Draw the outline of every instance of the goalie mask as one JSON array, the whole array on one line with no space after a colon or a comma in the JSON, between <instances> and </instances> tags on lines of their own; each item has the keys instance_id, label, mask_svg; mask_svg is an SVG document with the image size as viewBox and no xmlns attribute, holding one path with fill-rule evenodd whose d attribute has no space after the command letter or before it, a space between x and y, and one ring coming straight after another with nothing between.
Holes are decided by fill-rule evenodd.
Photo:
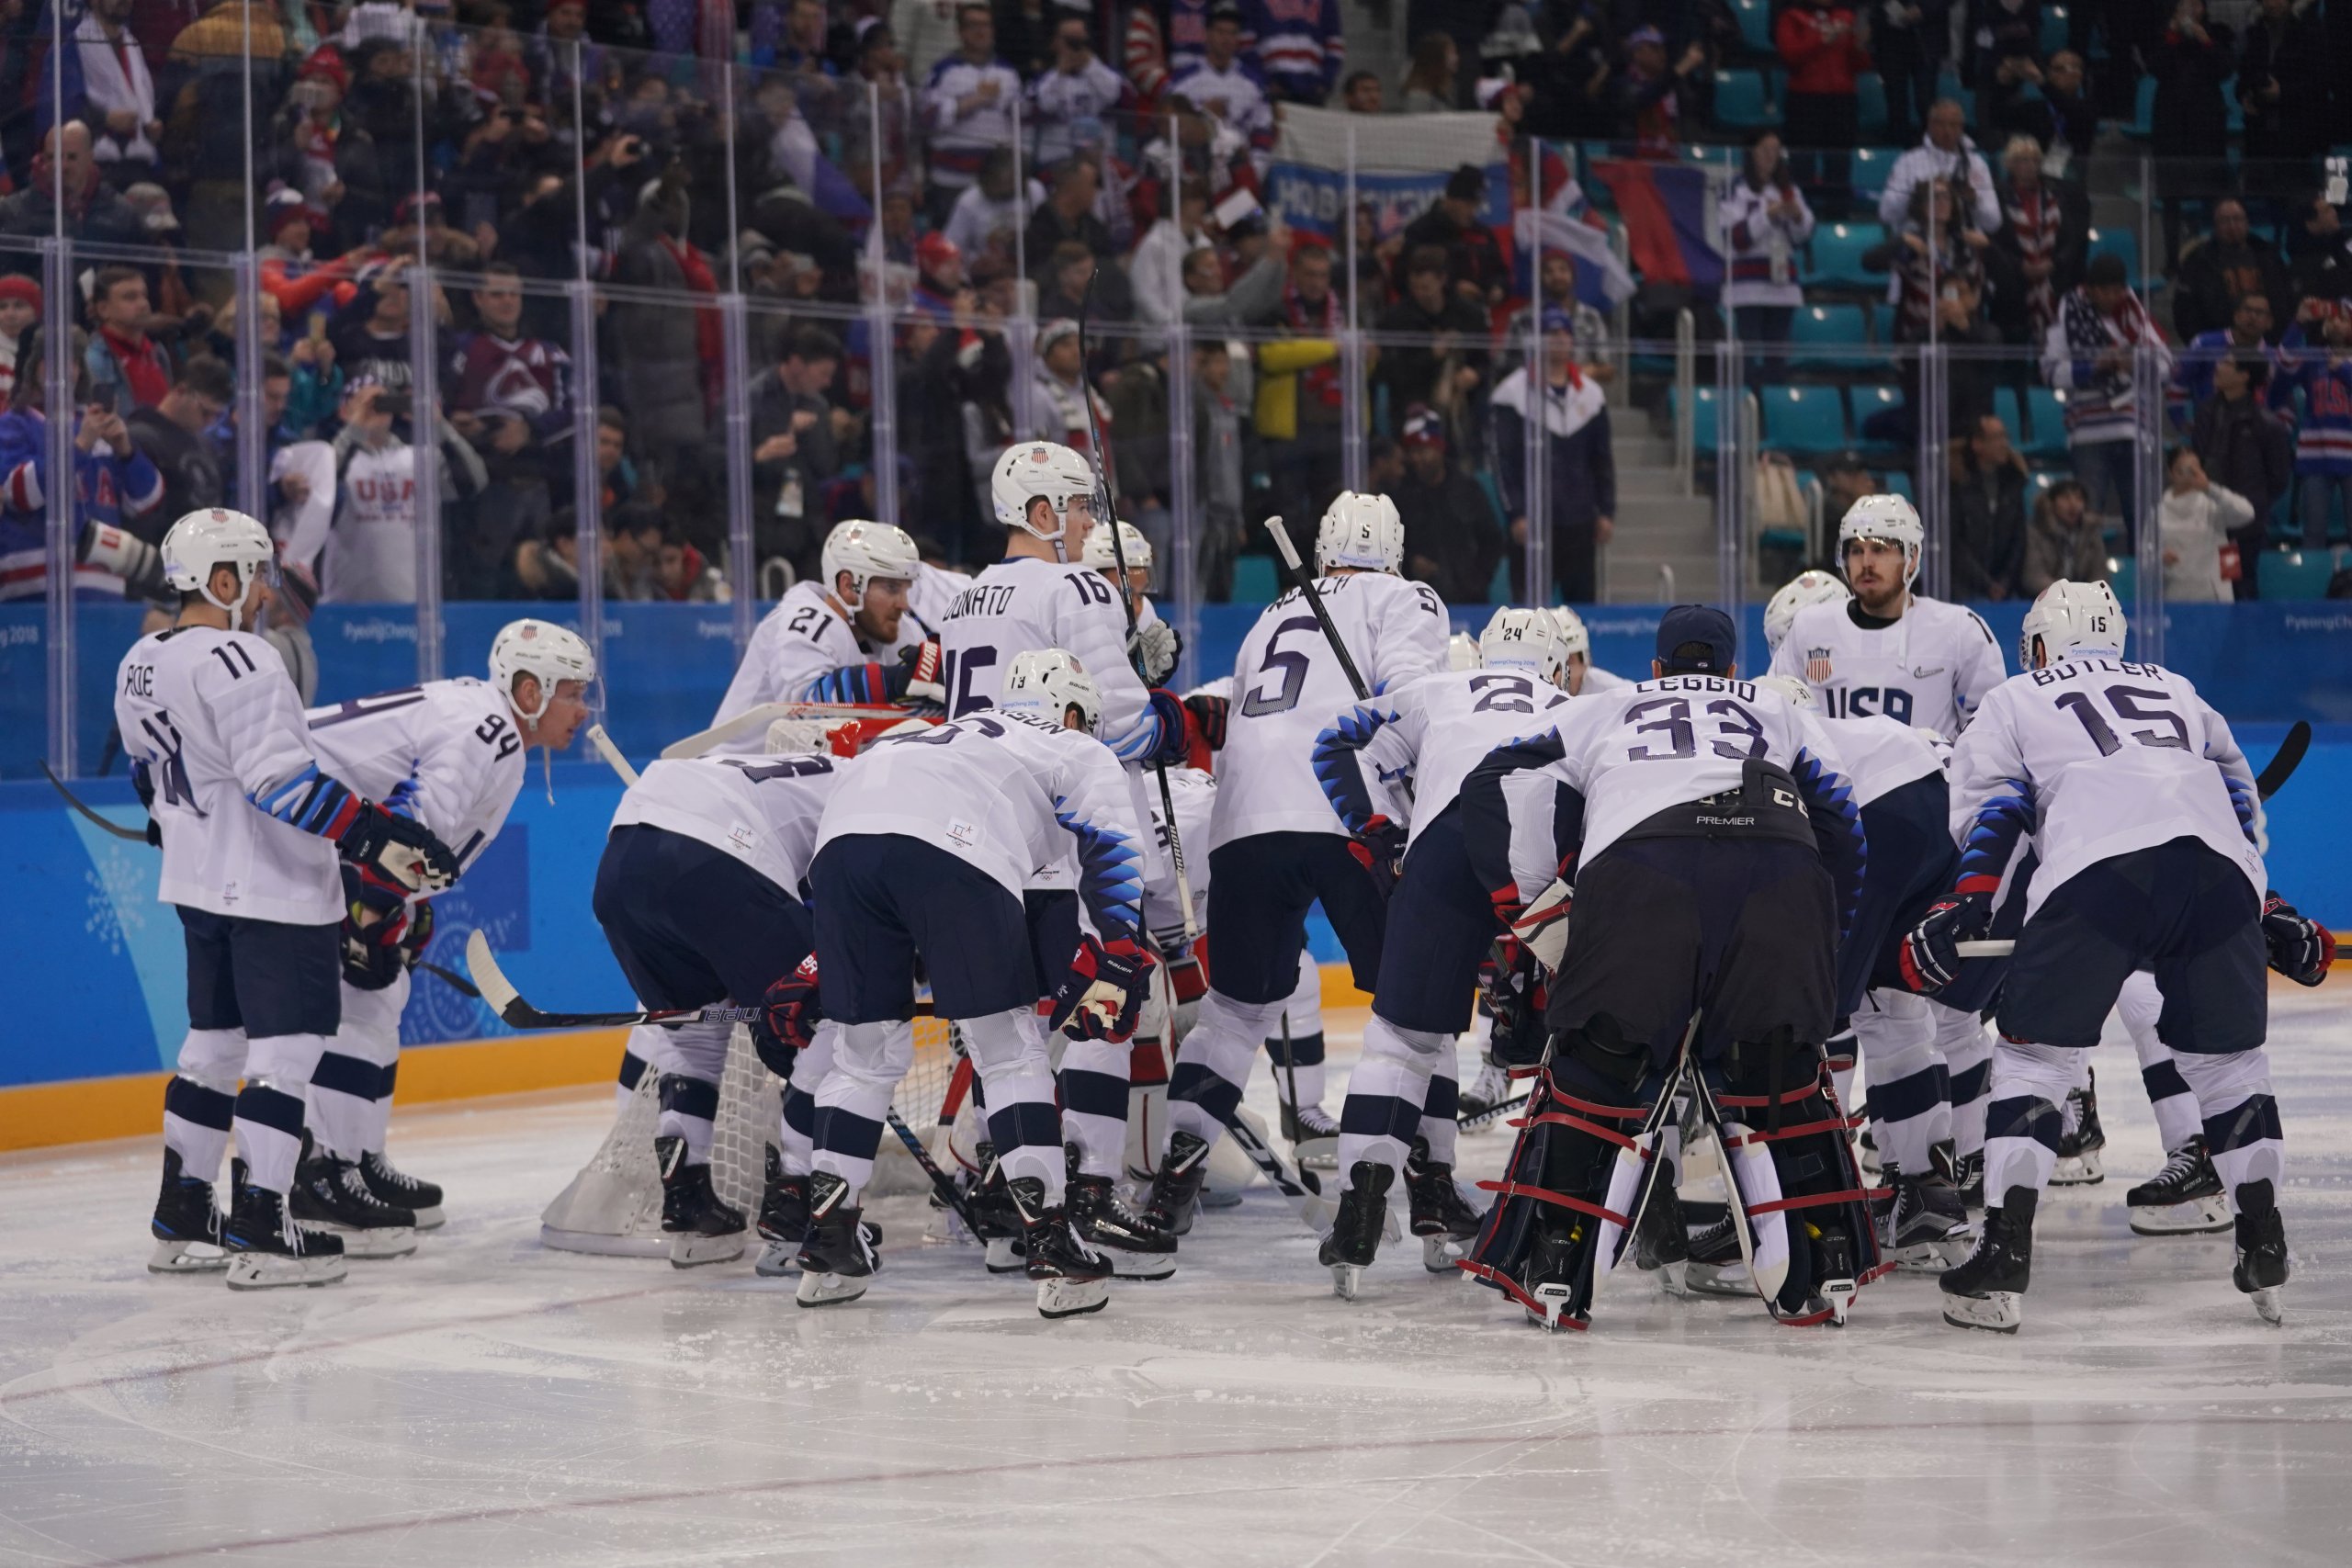
<instances>
[{"instance_id":1,"label":"goalie mask","mask_svg":"<svg viewBox=\"0 0 2352 1568\"><path fill-rule=\"evenodd\" d=\"M1102 706L1100 693L1093 680L1075 656L1061 649L1026 649L1015 657L1006 673L997 705L1005 710L1033 712L1062 724L1069 707L1079 708L1084 733L1098 735Z\"/></svg>"}]
</instances>

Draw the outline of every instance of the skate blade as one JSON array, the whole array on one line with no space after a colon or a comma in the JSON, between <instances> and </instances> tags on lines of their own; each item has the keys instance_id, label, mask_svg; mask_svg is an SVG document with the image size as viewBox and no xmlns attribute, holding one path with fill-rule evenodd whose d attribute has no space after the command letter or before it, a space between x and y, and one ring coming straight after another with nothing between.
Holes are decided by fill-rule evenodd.
<instances>
[{"instance_id":1,"label":"skate blade","mask_svg":"<svg viewBox=\"0 0 2352 1568\"><path fill-rule=\"evenodd\" d=\"M1819 1292L1828 1308L1830 1326L1842 1327L1847 1323L1859 1286L1853 1279L1837 1279L1824 1281Z\"/></svg>"},{"instance_id":2,"label":"skate blade","mask_svg":"<svg viewBox=\"0 0 2352 1568\"><path fill-rule=\"evenodd\" d=\"M379 1260L407 1256L416 1252L418 1243L414 1229L407 1226L354 1227L312 1222L318 1228L341 1237L345 1258Z\"/></svg>"},{"instance_id":3,"label":"skate blade","mask_svg":"<svg viewBox=\"0 0 2352 1568\"><path fill-rule=\"evenodd\" d=\"M2129 1226L2134 1234L2145 1236L2164 1236L2210 1234L2231 1231L2233 1224L2225 1195L2217 1194L2172 1204L2134 1206L2129 1209Z\"/></svg>"},{"instance_id":4,"label":"skate blade","mask_svg":"<svg viewBox=\"0 0 2352 1568\"><path fill-rule=\"evenodd\" d=\"M1540 1324L1549 1332L1583 1331L1588 1325L1588 1320L1568 1313L1569 1289L1566 1284L1546 1283L1538 1285L1530 1292L1532 1303L1528 1309L1531 1319Z\"/></svg>"},{"instance_id":5,"label":"skate blade","mask_svg":"<svg viewBox=\"0 0 2352 1568\"><path fill-rule=\"evenodd\" d=\"M867 1290L865 1277L849 1277L828 1273L812 1273L803 1269L795 1297L799 1306L808 1308L847 1303L862 1297Z\"/></svg>"},{"instance_id":6,"label":"skate blade","mask_svg":"<svg viewBox=\"0 0 2352 1568\"><path fill-rule=\"evenodd\" d=\"M1340 1299L1351 1302L1359 1299L1363 1267L1346 1263L1329 1265L1333 1282L1333 1294Z\"/></svg>"},{"instance_id":7,"label":"skate blade","mask_svg":"<svg viewBox=\"0 0 2352 1568\"><path fill-rule=\"evenodd\" d=\"M1177 1256L1172 1253L1160 1254L1125 1251L1098 1242L1091 1245L1112 1264L1114 1279L1153 1281L1167 1279L1174 1273L1177 1266Z\"/></svg>"},{"instance_id":8,"label":"skate blade","mask_svg":"<svg viewBox=\"0 0 2352 1568\"><path fill-rule=\"evenodd\" d=\"M2248 1292L2249 1299L2263 1321L2273 1325L2281 1325L2284 1320L2282 1295L2282 1287L2269 1287Z\"/></svg>"},{"instance_id":9,"label":"skate blade","mask_svg":"<svg viewBox=\"0 0 2352 1568\"><path fill-rule=\"evenodd\" d=\"M415 1228L421 1231L440 1228L445 1224L445 1213L442 1205L428 1206L412 1211L415 1215Z\"/></svg>"},{"instance_id":10,"label":"skate blade","mask_svg":"<svg viewBox=\"0 0 2352 1568\"><path fill-rule=\"evenodd\" d=\"M1755 1289L1745 1263L1712 1264L1693 1259L1686 1264L1683 1277L1687 1292L1693 1295L1749 1299L1755 1296Z\"/></svg>"},{"instance_id":11,"label":"skate blade","mask_svg":"<svg viewBox=\"0 0 2352 1568\"><path fill-rule=\"evenodd\" d=\"M1333 1137L1312 1137L1301 1140L1293 1145L1293 1162L1301 1168L1321 1170L1336 1170L1338 1164L1338 1138Z\"/></svg>"},{"instance_id":12,"label":"skate blade","mask_svg":"<svg viewBox=\"0 0 2352 1568\"><path fill-rule=\"evenodd\" d=\"M1917 1242L1907 1245L1882 1247L1882 1257L1900 1273L1939 1274L1967 1258L1973 1250L1973 1238L1957 1230L1941 1238Z\"/></svg>"},{"instance_id":13,"label":"skate blade","mask_svg":"<svg viewBox=\"0 0 2352 1568\"><path fill-rule=\"evenodd\" d=\"M2077 1156L2060 1159L2055 1164L2050 1184L2055 1186L2086 1186L2100 1184L2104 1179L2103 1165L2098 1151L2086 1151Z\"/></svg>"},{"instance_id":14,"label":"skate blade","mask_svg":"<svg viewBox=\"0 0 2352 1568\"><path fill-rule=\"evenodd\" d=\"M1679 1259L1662 1263L1656 1269L1661 1288L1665 1294L1673 1299L1688 1299L1695 1293L1689 1280L1689 1266L1688 1260Z\"/></svg>"},{"instance_id":15,"label":"skate blade","mask_svg":"<svg viewBox=\"0 0 2352 1568\"><path fill-rule=\"evenodd\" d=\"M747 1250L746 1231L739 1231L715 1235L688 1232L671 1234L668 1258L674 1268L684 1269L730 1261L739 1258Z\"/></svg>"},{"instance_id":16,"label":"skate blade","mask_svg":"<svg viewBox=\"0 0 2352 1568\"><path fill-rule=\"evenodd\" d=\"M321 1286L344 1280L347 1272L345 1258L339 1255L322 1255L289 1258L276 1254L241 1253L230 1258L225 1282L230 1290L246 1291L300 1286Z\"/></svg>"},{"instance_id":17,"label":"skate blade","mask_svg":"<svg viewBox=\"0 0 2352 1568\"><path fill-rule=\"evenodd\" d=\"M657 1232L648 1235L626 1235L584 1232L541 1225L538 1242L545 1247L592 1256L647 1258L661 1258L668 1257L668 1238Z\"/></svg>"},{"instance_id":18,"label":"skate blade","mask_svg":"<svg viewBox=\"0 0 2352 1568\"><path fill-rule=\"evenodd\" d=\"M1022 1272L1026 1267L1018 1238L999 1236L987 1239L984 1262L988 1272L1000 1274Z\"/></svg>"},{"instance_id":19,"label":"skate blade","mask_svg":"<svg viewBox=\"0 0 2352 1568\"><path fill-rule=\"evenodd\" d=\"M1101 1311L1107 1303L1108 1281L1104 1280L1085 1280L1054 1278L1037 1281L1036 1305L1040 1317L1054 1320Z\"/></svg>"},{"instance_id":20,"label":"skate blade","mask_svg":"<svg viewBox=\"0 0 2352 1568\"><path fill-rule=\"evenodd\" d=\"M1453 1276L1460 1273L1454 1265L1469 1252L1464 1241L1447 1233L1421 1237L1422 1261L1426 1270L1433 1275Z\"/></svg>"},{"instance_id":21,"label":"skate blade","mask_svg":"<svg viewBox=\"0 0 2352 1568\"><path fill-rule=\"evenodd\" d=\"M799 1275L802 1271L797 1258L798 1248L797 1244L782 1241L770 1241L755 1263L755 1275L765 1278L777 1278Z\"/></svg>"},{"instance_id":22,"label":"skate blade","mask_svg":"<svg viewBox=\"0 0 2352 1568\"><path fill-rule=\"evenodd\" d=\"M2021 1324L2021 1294L2014 1292L1990 1292L1982 1296L1947 1295L1944 1299L1942 1313L1945 1321L1954 1326L2008 1334L2017 1333Z\"/></svg>"},{"instance_id":23,"label":"skate blade","mask_svg":"<svg viewBox=\"0 0 2352 1568\"><path fill-rule=\"evenodd\" d=\"M204 1242L159 1239L147 1265L150 1271L161 1274L182 1274L220 1271L228 1266L229 1256L216 1245Z\"/></svg>"}]
</instances>

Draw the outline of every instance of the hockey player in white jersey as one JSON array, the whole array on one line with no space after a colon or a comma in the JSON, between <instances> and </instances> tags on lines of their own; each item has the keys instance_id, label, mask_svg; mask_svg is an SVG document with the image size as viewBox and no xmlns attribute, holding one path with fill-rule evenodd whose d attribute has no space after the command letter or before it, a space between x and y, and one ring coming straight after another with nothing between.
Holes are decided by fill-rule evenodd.
<instances>
[{"instance_id":1,"label":"hockey player in white jersey","mask_svg":"<svg viewBox=\"0 0 2352 1568\"><path fill-rule=\"evenodd\" d=\"M1336 817L1315 775L1312 756L1317 736L1354 705L1355 690L1297 587L1268 605L1240 646L1210 835L1209 992L1179 1056L1169 1096L1170 1144L1146 1210L1147 1218L1177 1231L1188 1224L1208 1148L1235 1116L1258 1044L1276 1031L1283 1005L1295 988L1308 909L1318 902L1346 950L1359 987L1373 990L1379 959L1384 906L1408 834L1386 818L1366 837L1351 837ZM1448 618L1433 590L1400 577L1404 528L1387 497L1342 491L1317 528L1316 591L1361 675L1375 694L1447 665ZM1336 1137L1338 1128L1311 1124L1302 1105L1296 1117L1301 1134Z\"/></svg>"},{"instance_id":2,"label":"hockey player in white jersey","mask_svg":"<svg viewBox=\"0 0 2352 1568\"><path fill-rule=\"evenodd\" d=\"M460 871L472 865L502 829L525 778L528 747L565 750L586 715L585 691L596 674L594 655L576 633L527 617L503 626L491 647L488 681L468 677L438 681L313 709L306 715L312 749L332 774L429 829L448 845ZM308 1121L314 1152L301 1165L293 1201L297 1218L337 1226L350 1257L393 1256L414 1249L414 1231L442 1224L442 1189L400 1170L386 1156L386 1138L398 1064L400 1021L410 994L412 968L432 939L432 903L351 868L345 871L341 1025L311 1074Z\"/></svg>"},{"instance_id":3,"label":"hockey player in white jersey","mask_svg":"<svg viewBox=\"0 0 2352 1568\"><path fill-rule=\"evenodd\" d=\"M1148 592L1155 563L1155 553L1148 538L1135 525L1122 522L1116 525L1126 565L1125 590L1136 615L1136 649L1139 673L1149 687L1162 686L1172 678L1182 656L1182 643L1178 631L1160 617ZM1081 554L1084 564L1105 577L1116 592L1120 591L1119 562L1113 545L1110 521L1099 519L1087 535Z\"/></svg>"},{"instance_id":4,"label":"hockey player in white jersey","mask_svg":"<svg viewBox=\"0 0 2352 1568\"><path fill-rule=\"evenodd\" d=\"M1828 1082L1823 1047L1836 1015L1835 950L1850 925L1864 863L1863 836L1835 744L1811 713L1736 674L1734 626L1719 609L1681 604L1662 617L1653 680L1567 703L1546 735L1498 750L1464 781L1459 807L1473 864L1500 921L1555 970L1545 1021L1551 1033L1527 1121L1475 1254L1462 1265L1554 1327L1584 1327L1595 1289L1634 1231L1668 1161L1650 1158L1651 1109L1685 1065L1724 1121L1737 1195L1754 1233L1754 1284L1775 1316L1792 1324L1840 1320L1854 1289L1877 1271L1876 1236Z\"/></svg>"},{"instance_id":5,"label":"hockey player in white jersey","mask_svg":"<svg viewBox=\"0 0 2352 1568\"><path fill-rule=\"evenodd\" d=\"M917 637L907 638L905 619L910 582L922 566L914 541L897 525L851 519L833 525L821 548L822 581L796 582L761 621L713 720L714 727L765 705L794 702L878 705L909 699L941 701L937 651ZM729 751L755 752L763 746L763 729L727 745Z\"/></svg>"},{"instance_id":6,"label":"hockey player in white jersey","mask_svg":"<svg viewBox=\"0 0 2352 1568\"><path fill-rule=\"evenodd\" d=\"M1622 688L1631 683L1626 679L1596 666L1592 661L1589 631L1577 613L1567 605L1552 606L1549 612L1568 650L1566 688L1572 696Z\"/></svg>"},{"instance_id":7,"label":"hockey player in white jersey","mask_svg":"<svg viewBox=\"0 0 2352 1568\"><path fill-rule=\"evenodd\" d=\"M1464 779L1498 747L1548 729L1567 702L1568 646L1550 613L1507 607L1497 612L1481 637L1481 668L1425 673L1348 711L1317 739L1313 769L1339 818L1358 841L1377 840L1391 820L1409 821L1402 871L1388 905L1372 1016L1340 1120L1338 1156L1342 1193L1334 1229L1322 1244L1319 1260L1333 1269L1337 1293L1352 1299L1383 1233L1389 1190L1402 1178L1414 1235L1423 1239L1425 1267L1447 1272L1484 1216L1463 1200L1453 1179L1457 1100L1453 1038L1472 1022L1471 997L1494 935L1493 909L1464 847L1457 799Z\"/></svg>"},{"instance_id":8,"label":"hockey player in white jersey","mask_svg":"<svg viewBox=\"0 0 2352 1568\"><path fill-rule=\"evenodd\" d=\"M1153 962L1140 942L1145 840L1124 769L1095 737L1101 700L1081 663L1064 649L1016 653L989 710L877 742L856 762L854 781L827 806L813 868L817 952L786 993L772 996L767 1016L777 1037L797 1046L822 1016L843 1025L830 1074L819 1088L809 1224L797 1299L809 1307L856 1299L878 1263L857 1222L891 1089L909 1064L915 962L929 975L936 1012L957 1024L986 1093L990 1139L1022 1227L1025 1266L1045 1317L1100 1310L1114 1265L1087 1237L1089 1210L1112 1197L1110 1178L1068 1175L1046 1029L1120 1043L1133 1035ZM1039 968L1022 900L1039 866L1053 863L1074 844L1080 893L1093 928L1067 966L1049 1018L1039 1017Z\"/></svg>"},{"instance_id":9,"label":"hockey player in white jersey","mask_svg":"<svg viewBox=\"0 0 2352 1568\"><path fill-rule=\"evenodd\" d=\"M2030 1280L2035 1205L2057 1159L2062 1104L2075 1082L2079 1053L2098 1044L2103 1021L2135 968L2149 967L2164 1000L2157 1029L2199 1106L2210 1155L2235 1214L2235 1284L2274 1323L2290 1261L2277 1201L2284 1170L2281 1135L2265 1055L2267 964L2308 986L2322 981L2334 956L2330 936L2266 889L2263 860L2251 837L2256 784L2226 723L2183 677L2156 665L2125 660L2126 619L2106 584L2057 581L2027 612L2019 653L2027 671L1994 689L1954 749L1951 821L1964 846L1955 886L1905 940L1902 962L1920 989L1936 990L1954 977L1957 943L1980 936L1989 922L1992 870L2028 835L2041 862L1999 1006L1985 1154L1986 1221L1973 1254L1940 1278L1948 1323L2013 1333Z\"/></svg>"},{"instance_id":10,"label":"hockey player in white jersey","mask_svg":"<svg viewBox=\"0 0 2352 1568\"><path fill-rule=\"evenodd\" d=\"M660 1010L763 1005L774 989L788 995L790 979L814 948L814 928L804 893L821 815L841 779L842 760L823 752L820 730L804 753L658 760L625 793L615 813L595 881L594 911L642 1006ZM673 1266L683 1268L732 1259L746 1248L746 1217L714 1192L708 1166L730 1025L707 1021L666 1026L654 1153L663 1191L662 1224ZM796 1250L806 1228L805 1165L797 1187L771 1169L762 1220ZM763 1063L788 1081L794 1075L794 1054L763 1025L752 1031Z\"/></svg>"},{"instance_id":11,"label":"hockey player in white jersey","mask_svg":"<svg viewBox=\"0 0 2352 1568\"><path fill-rule=\"evenodd\" d=\"M157 1245L149 1267L161 1273L223 1269L232 1289L327 1283L345 1271L341 1240L300 1226L287 1210L302 1136L305 1087L340 1019L338 927L344 913L338 859L396 887L432 890L456 874L454 857L425 826L395 815L320 766L304 727L298 694L274 647L247 629L264 601L275 548L261 524L239 512L209 508L180 518L161 546L166 580L181 599L175 626L140 639L119 663L114 714L164 856L158 897L176 908L186 936L189 1029L164 1098L164 1176L152 1227ZM232 1133L238 1152L230 1212L224 1223L214 1207L213 1186Z\"/></svg>"}]
</instances>

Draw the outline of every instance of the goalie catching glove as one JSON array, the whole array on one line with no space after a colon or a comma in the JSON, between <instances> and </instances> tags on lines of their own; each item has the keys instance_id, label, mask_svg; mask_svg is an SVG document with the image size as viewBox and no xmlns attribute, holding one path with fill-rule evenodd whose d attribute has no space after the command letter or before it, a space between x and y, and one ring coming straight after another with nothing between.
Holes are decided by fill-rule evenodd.
<instances>
[{"instance_id":1,"label":"goalie catching glove","mask_svg":"<svg viewBox=\"0 0 2352 1568\"><path fill-rule=\"evenodd\" d=\"M1090 933L1083 937L1066 977L1056 993L1051 1022L1074 1039L1124 1042L1133 1034L1148 993L1153 959L1133 941L1121 939L1106 944Z\"/></svg>"},{"instance_id":2,"label":"goalie catching glove","mask_svg":"<svg viewBox=\"0 0 2352 1568\"><path fill-rule=\"evenodd\" d=\"M2332 965L2335 952L2333 933L2324 926L2303 916L2274 891L2267 895L2261 916L2262 931L2269 953L2269 966L2301 986L2315 987L2323 983Z\"/></svg>"},{"instance_id":3,"label":"goalie catching glove","mask_svg":"<svg viewBox=\"0 0 2352 1568\"><path fill-rule=\"evenodd\" d=\"M1939 990L1954 983L1961 962L1957 944L1983 937L1991 920L1991 898L1987 894L1952 894L1930 907L1923 920L1904 939L1897 962L1905 986L1915 992L1925 994Z\"/></svg>"},{"instance_id":4,"label":"goalie catching glove","mask_svg":"<svg viewBox=\"0 0 2352 1568\"><path fill-rule=\"evenodd\" d=\"M796 1053L809 1046L816 1026L822 1021L818 962L811 953L791 973L772 983L763 996L762 1021L752 1032L756 1055L767 1068L780 1077L790 1078Z\"/></svg>"}]
</instances>

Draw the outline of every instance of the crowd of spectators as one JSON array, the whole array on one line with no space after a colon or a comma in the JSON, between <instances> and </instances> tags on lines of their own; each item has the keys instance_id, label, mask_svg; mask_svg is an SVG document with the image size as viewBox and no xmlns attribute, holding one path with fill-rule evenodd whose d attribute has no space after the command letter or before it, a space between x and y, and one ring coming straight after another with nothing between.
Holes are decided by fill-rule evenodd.
<instances>
[{"instance_id":1,"label":"crowd of spectators","mask_svg":"<svg viewBox=\"0 0 2352 1568\"><path fill-rule=\"evenodd\" d=\"M1751 387L1826 378L1789 344L1798 311L1828 300L1886 305L1870 343L1904 397L1853 422L1884 466L1809 452L1826 512L1858 487L1902 483L1922 407L1940 407L1954 592L1998 600L2132 548L2150 366L2172 455L2154 508L2169 585L2185 597L2251 595L2271 536L2340 536L2352 478L2352 247L2319 176L2338 113L2324 70L2333 24L2290 0L2150 7L2078 0L2060 28L2037 0L1390 0L1402 55L1392 77L1351 61L1340 0L102 0L65 6L71 46L51 49L51 8L0 0L0 598L39 592L46 454L42 239L60 229L85 250L71 285L77 506L151 539L181 510L238 496L238 384L259 384L268 523L326 599L413 598L420 512L438 511L447 596L564 599L578 592L582 508L599 520L604 591L628 599L724 596L730 504L748 501L760 582L811 571L826 528L895 490L900 518L948 564L989 558L989 460L1021 433L1107 450L1125 513L1164 548L1188 493L1200 590L1225 596L1264 515L1311 521L1340 486L1353 416L1367 472L1399 500L1411 571L1460 600L1511 585L1531 516L1544 519L1556 591L1589 601L1617 525L1616 441L1664 412L1664 382L1590 299L1595 250L1527 242L1612 209L1590 163L1718 151L1711 232L1725 264L1720 293L1633 277L1633 334L1664 339L1688 307L1704 341L1736 339ZM1310 108L1375 118L1446 112L1491 121L1492 156L1463 163L1417 217L1360 208L1326 233L1284 222L1269 173L1284 117ZM2149 82L2163 245L2144 277L2091 241L2100 171ZM1867 284L1815 285L1805 257L1826 224L1878 222ZM2063 392L2066 472L2036 471L2010 412L2028 387ZM720 298L744 296L748 374L730 386ZM240 325L231 265L251 238L261 321ZM1951 348L1937 401L1917 380L1927 342ZM1368 333L1361 398L1347 387L1349 329ZM1741 73L1770 81L1767 113L1731 100ZM729 492L731 441L749 450L748 498ZM1899 148L1865 194L1860 152ZM591 349L597 406L579 400Z\"/></svg>"}]
</instances>

